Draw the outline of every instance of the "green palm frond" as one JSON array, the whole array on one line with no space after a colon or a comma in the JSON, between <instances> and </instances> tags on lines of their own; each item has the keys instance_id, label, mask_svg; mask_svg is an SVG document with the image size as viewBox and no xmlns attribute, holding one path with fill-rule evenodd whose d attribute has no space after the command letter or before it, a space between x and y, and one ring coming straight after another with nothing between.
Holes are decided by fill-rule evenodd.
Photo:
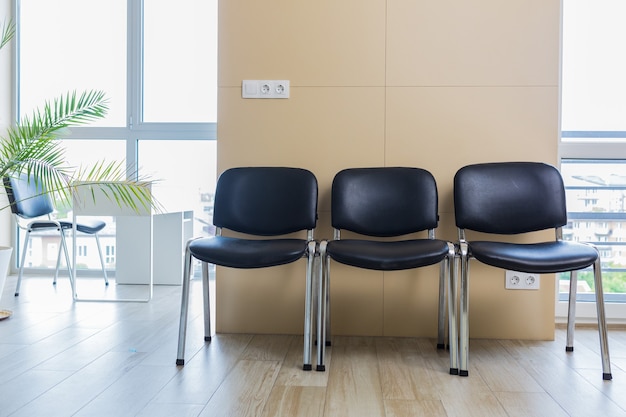
<instances>
[{"instance_id":1,"label":"green palm frond","mask_svg":"<svg viewBox=\"0 0 626 417\"><path fill-rule=\"evenodd\" d=\"M16 26L14 21L11 18L8 22L5 20L0 31L0 50L7 44L9 43L14 36L16 31Z\"/></svg>"},{"instance_id":2,"label":"green palm frond","mask_svg":"<svg viewBox=\"0 0 626 417\"><path fill-rule=\"evenodd\" d=\"M157 212L163 211L159 202L153 198L151 191L151 187L154 181L146 178L139 178L135 180L127 180L127 171L123 163L116 161L111 162L101 161L90 168L85 168L81 167L73 178L74 180L67 190L73 195L77 195L80 187L87 187L94 202L96 201L96 189L102 193L107 199L114 202L121 207L128 207L137 212L146 211L153 209Z\"/></svg>"},{"instance_id":3,"label":"green palm frond","mask_svg":"<svg viewBox=\"0 0 626 417\"><path fill-rule=\"evenodd\" d=\"M69 173L65 161L64 150L56 137L64 129L70 126L85 124L105 116L108 109L107 101L103 91L84 91L79 96L75 91L55 99L52 103L46 102L42 110L35 109L30 117L26 116L16 125L8 128L5 139L0 144L0 176L11 175L23 171L25 167L27 172L40 169L42 173L50 174L50 170L57 170L61 175L51 175L58 178ZM54 183L49 186L56 188Z\"/></svg>"},{"instance_id":4,"label":"green palm frond","mask_svg":"<svg viewBox=\"0 0 626 417\"><path fill-rule=\"evenodd\" d=\"M70 92L50 102L46 102L42 109L37 109L14 126L9 127L4 138L0 140L0 177L13 176L24 172L32 175L42 182L43 188L63 203L69 202L76 191L74 183L83 182L102 189L106 197L120 205L126 206L138 211L149 207L160 210L158 204L152 199L145 180L127 180L127 172L122 164L117 162L109 163L101 162L88 169L72 167L67 164L65 157L65 150L57 139L68 127L86 124L104 117L108 110L108 102L103 91L92 90L80 93Z\"/></svg>"},{"instance_id":5,"label":"green palm frond","mask_svg":"<svg viewBox=\"0 0 626 417\"><path fill-rule=\"evenodd\" d=\"M150 183L147 179L127 180L127 172L121 163L114 162L110 163L100 162L89 169L68 167L65 158L65 150L57 139L68 127L86 124L103 118L108 110L108 102L103 91L91 90L77 95L76 91L67 93L50 102L45 102L42 109L35 109L30 117L25 117L14 126L9 127L4 138L0 138L0 178L17 175L21 173L32 174L55 199L65 203L71 201L79 186L89 186L93 190L100 189L106 197L121 206L129 207L138 212L142 209L150 209L161 210L159 203L151 197ZM11 19L4 22L0 29L0 49L7 45L16 34L16 23Z\"/></svg>"}]
</instances>

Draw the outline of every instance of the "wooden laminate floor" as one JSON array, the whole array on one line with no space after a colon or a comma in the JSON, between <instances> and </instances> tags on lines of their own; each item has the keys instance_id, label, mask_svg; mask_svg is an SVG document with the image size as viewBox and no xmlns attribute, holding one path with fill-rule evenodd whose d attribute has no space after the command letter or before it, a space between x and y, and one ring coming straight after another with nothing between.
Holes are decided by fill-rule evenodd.
<instances>
[{"instance_id":1,"label":"wooden laminate floor","mask_svg":"<svg viewBox=\"0 0 626 417\"><path fill-rule=\"evenodd\" d=\"M448 353L435 350L435 339L413 338L333 337L333 346L328 351L326 372L301 371L302 336L219 334L209 343L203 343L200 281L192 281L192 300L185 367L175 366L180 299L180 287L156 286L153 301L145 303L72 302L66 278L53 287L49 278L31 277L24 280L20 297L12 297L16 277L9 277L0 304L0 308L13 310L13 316L0 322L0 416L263 416L389 416L626 416L626 331L609 331L614 380L602 381L597 331L577 329L574 354L564 352L565 330L557 330L556 341L471 340L469 378L448 375ZM132 287L112 285L106 292L132 291ZM90 288L103 288L99 280L88 280Z\"/></svg>"}]
</instances>

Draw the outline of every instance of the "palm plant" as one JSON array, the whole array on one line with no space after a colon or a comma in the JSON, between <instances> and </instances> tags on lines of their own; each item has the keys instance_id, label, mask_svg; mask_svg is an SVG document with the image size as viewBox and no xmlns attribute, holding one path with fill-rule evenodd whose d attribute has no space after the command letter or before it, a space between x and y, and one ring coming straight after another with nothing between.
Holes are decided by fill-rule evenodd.
<instances>
[{"instance_id":1,"label":"palm plant","mask_svg":"<svg viewBox=\"0 0 626 417\"><path fill-rule=\"evenodd\" d=\"M152 199L148 180L144 179L129 180L124 163L100 161L91 168L69 166L65 159L65 150L58 138L68 127L86 124L104 117L108 110L108 101L103 91L92 90L80 93L70 92L50 102L45 102L43 108L34 110L31 116L22 118L17 124L8 128L5 137L0 137L0 178L10 177L23 173L32 174L41 184L42 188L62 202L68 202L80 187L91 187L95 199L95 186L108 198L115 201L118 205L129 207L137 211L141 209L158 208L156 201ZM15 25L13 21L5 22L0 30L0 49L7 45L15 34Z\"/></svg>"}]
</instances>

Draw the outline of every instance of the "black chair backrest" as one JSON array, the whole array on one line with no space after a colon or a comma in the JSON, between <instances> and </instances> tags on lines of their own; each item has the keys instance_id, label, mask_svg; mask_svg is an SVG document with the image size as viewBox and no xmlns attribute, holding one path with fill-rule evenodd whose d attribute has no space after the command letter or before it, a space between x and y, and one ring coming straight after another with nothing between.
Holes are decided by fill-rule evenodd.
<instances>
[{"instance_id":1,"label":"black chair backrest","mask_svg":"<svg viewBox=\"0 0 626 417\"><path fill-rule=\"evenodd\" d=\"M33 175L23 173L15 177L5 177L3 181L12 212L22 218L29 219L50 214L54 211L54 206L50 195L43 190L43 185L41 181L37 181Z\"/></svg>"},{"instance_id":2,"label":"black chair backrest","mask_svg":"<svg viewBox=\"0 0 626 417\"><path fill-rule=\"evenodd\" d=\"M264 236L276 236L302 230L315 229L317 218L318 185L315 175L306 169L283 167L241 167L229 169L222 173L217 182L214 206L213 225L243 233Z\"/></svg>"},{"instance_id":3,"label":"black chair backrest","mask_svg":"<svg viewBox=\"0 0 626 417\"><path fill-rule=\"evenodd\" d=\"M531 232L564 226L567 222L566 198L563 181L559 172L554 166L543 163L531 162L501 162L470 165L462 168L456 173L454 180L454 200L456 224L458 228L497 234L513 234Z\"/></svg>"},{"instance_id":4,"label":"black chair backrest","mask_svg":"<svg viewBox=\"0 0 626 417\"><path fill-rule=\"evenodd\" d=\"M438 196L436 182L431 173L423 169L406 167L379 167L375 168L351 168L340 171L336 174L332 183L331 218L333 228L349 230L363 235L381 237L397 236L436 228L438 223Z\"/></svg>"}]
</instances>

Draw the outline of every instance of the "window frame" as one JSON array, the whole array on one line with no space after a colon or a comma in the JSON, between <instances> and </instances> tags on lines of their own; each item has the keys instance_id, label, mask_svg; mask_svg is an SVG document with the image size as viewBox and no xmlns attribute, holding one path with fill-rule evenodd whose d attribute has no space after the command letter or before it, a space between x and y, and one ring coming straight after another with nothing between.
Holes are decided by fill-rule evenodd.
<instances>
[{"instance_id":1,"label":"window frame","mask_svg":"<svg viewBox=\"0 0 626 417\"><path fill-rule=\"evenodd\" d=\"M559 165L564 160L626 160L626 132L620 131L608 131L604 132L592 131L561 131L559 142ZM626 294L605 295L605 313L609 323L626 324ZM592 294L577 297L576 318L576 323L595 323L597 315L595 299ZM555 318L557 323L563 323L567 322L568 306L568 300L560 299L558 274L555 283ZM570 220L575 222L580 220Z\"/></svg>"},{"instance_id":2,"label":"window frame","mask_svg":"<svg viewBox=\"0 0 626 417\"><path fill-rule=\"evenodd\" d=\"M560 168L563 160L626 160L626 131L616 130L599 131L595 130L563 130L562 125L563 96L564 34L564 13L565 2L561 2L561 22L560 39L561 43L559 81L558 88L559 97L558 152L558 163ZM612 323L626 324L626 294L605 296L605 309L607 320ZM582 323L595 323L597 315L596 305L594 296L583 295L578 297L579 302L576 307L576 321ZM556 275L555 284L555 318L557 323L563 323L567 321L568 307L568 300L559 300L559 282L558 275ZM575 219L569 219L573 223L582 221Z\"/></svg>"},{"instance_id":3,"label":"window frame","mask_svg":"<svg viewBox=\"0 0 626 417\"><path fill-rule=\"evenodd\" d=\"M127 86L126 127L93 127L85 126L73 127L71 131L64 139L98 139L121 140L126 141L126 158L129 171L137 165L138 158L137 151L137 142L144 139L155 140L217 140L217 122L195 123L170 123L166 122L158 123L147 123L143 121L143 60L144 24L143 20L144 6L144 0L127 0ZM19 76L20 38L20 8L21 0L14 0L14 19L17 25L14 54L13 86L14 84L13 114L19 115L19 106L20 84Z\"/></svg>"},{"instance_id":4,"label":"window frame","mask_svg":"<svg viewBox=\"0 0 626 417\"><path fill-rule=\"evenodd\" d=\"M143 84L144 0L127 0L127 68L126 127L95 127L85 126L73 127L64 140L78 139L83 140L119 140L125 142L127 171L129 175L136 172L139 160L138 149L140 140L160 140L173 141L177 140L212 141L217 140L217 122L198 122L190 123L171 122L147 123L143 121ZM20 58L21 0L12 0L12 10L13 18L16 23L16 32L13 51L12 86L12 113L19 119L20 111ZM13 242L19 242L19 231L17 227L14 229ZM31 274L45 271L41 269L24 267ZM16 247L16 261L22 257L20 253L22 249L18 243Z\"/></svg>"}]
</instances>

